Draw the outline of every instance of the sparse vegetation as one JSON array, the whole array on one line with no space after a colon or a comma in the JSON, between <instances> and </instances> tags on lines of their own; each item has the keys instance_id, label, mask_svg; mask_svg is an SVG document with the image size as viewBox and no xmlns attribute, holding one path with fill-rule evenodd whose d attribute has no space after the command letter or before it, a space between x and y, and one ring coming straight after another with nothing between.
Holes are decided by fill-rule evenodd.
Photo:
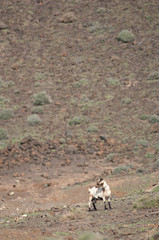
<instances>
[{"instance_id":1,"label":"sparse vegetation","mask_svg":"<svg viewBox=\"0 0 159 240\"><path fill-rule=\"evenodd\" d=\"M138 147L139 145L146 148L147 146L148 148L148 141L144 139L139 139L136 144Z\"/></svg>"},{"instance_id":2,"label":"sparse vegetation","mask_svg":"<svg viewBox=\"0 0 159 240\"><path fill-rule=\"evenodd\" d=\"M120 85L120 81L118 79L114 78L108 78L107 81L109 85L114 85L112 86L119 85Z\"/></svg>"},{"instance_id":3,"label":"sparse vegetation","mask_svg":"<svg viewBox=\"0 0 159 240\"><path fill-rule=\"evenodd\" d=\"M106 9L103 7L99 8L98 7L97 12L98 14L102 14L106 12Z\"/></svg>"},{"instance_id":4,"label":"sparse vegetation","mask_svg":"<svg viewBox=\"0 0 159 240\"><path fill-rule=\"evenodd\" d=\"M149 122L153 124L154 123L159 123L159 116L154 114L155 115L150 116L149 121Z\"/></svg>"},{"instance_id":5,"label":"sparse vegetation","mask_svg":"<svg viewBox=\"0 0 159 240\"><path fill-rule=\"evenodd\" d=\"M154 208L158 208L159 206L159 196L154 198L152 197L144 197L139 200L135 203L134 202L133 208L140 209L145 209Z\"/></svg>"},{"instance_id":6,"label":"sparse vegetation","mask_svg":"<svg viewBox=\"0 0 159 240\"><path fill-rule=\"evenodd\" d=\"M108 154L108 156L106 157L106 161L110 162L114 160L115 154L116 153L112 153Z\"/></svg>"},{"instance_id":7,"label":"sparse vegetation","mask_svg":"<svg viewBox=\"0 0 159 240\"><path fill-rule=\"evenodd\" d=\"M75 116L69 121L69 125L72 125L70 126L74 125L78 125L82 123L84 119L82 119L84 118L79 116Z\"/></svg>"},{"instance_id":8,"label":"sparse vegetation","mask_svg":"<svg viewBox=\"0 0 159 240\"><path fill-rule=\"evenodd\" d=\"M9 102L9 99L5 98L7 97L0 96L0 107L4 107L5 103Z\"/></svg>"},{"instance_id":9,"label":"sparse vegetation","mask_svg":"<svg viewBox=\"0 0 159 240\"><path fill-rule=\"evenodd\" d=\"M119 174L127 172L132 168L130 167L131 166L121 165L117 167L113 170L113 174Z\"/></svg>"},{"instance_id":10,"label":"sparse vegetation","mask_svg":"<svg viewBox=\"0 0 159 240\"><path fill-rule=\"evenodd\" d=\"M80 80L75 82L73 85L76 89L77 88L88 85L88 80L85 78L81 78Z\"/></svg>"},{"instance_id":11,"label":"sparse vegetation","mask_svg":"<svg viewBox=\"0 0 159 240\"><path fill-rule=\"evenodd\" d=\"M4 120L8 120L12 118L13 116L13 111L10 109L2 109L4 110L0 110L0 119Z\"/></svg>"},{"instance_id":12,"label":"sparse vegetation","mask_svg":"<svg viewBox=\"0 0 159 240\"><path fill-rule=\"evenodd\" d=\"M66 142L65 138L60 138L59 141L60 144L65 144Z\"/></svg>"},{"instance_id":13,"label":"sparse vegetation","mask_svg":"<svg viewBox=\"0 0 159 240\"><path fill-rule=\"evenodd\" d=\"M132 101L130 98L126 97L122 99L122 103L125 104L130 104Z\"/></svg>"},{"instance_id":14,"label":"sparse vegetation","mask_svg":"<svg viewBox=\"0 0 159 240\"><path fill-rule=\"evenodd\" d=\"M99 34L103 33L105 30L103 26L98 22L94 22L91 24L92 25L88 27L88 30L90 33Z\"/></svg>"},{"instance_id":15,"label":"sparse vegetation","mask_svg":"<svg viewBox=\"0 0 159 240\"><path fill-rule=\"evenodd\" d=\"M45 91L42 91L38 93L33 96L33 103L35 106L47 104L50 104L50 98L46 93Z\"/></svg>"},{"instance_id":16,"label":"sparse vegetation","mask_svg":"<svg viewBox=\"0 0 159 240\"><path fill-rule=\"evenodd\" d=\"M145 114L141 115L140 115L139 119L140 117L140 120L147 120L148 118L149 117Z\"/></svg>"},{"instance_id":17,"label":"sparse vegetation","mask_svg":"<svg viewBox=\"0 0 159 240\"><path fill-rule=\"evenodd\" d=\"M118 36L118 40L119 40L125 43L131 42L135 40L135 36L134 35L131 31L127 30L124 30L120 32Z\"/></svg>"},{"instance_id":18,"label":"sparse vegetation","mask_svg":"<svg viewBox=\"0 0 159 240\"><path fill-rule=\"evenodd\" d=\"M94 233L92 232L88 232L81 234L81 236L77 239L80 240L101 240L104 238L99 234Z\"/></svg>"},{"instance_id":19,"label":"sparse vegetation","mask_svg":"<svg viewBox=\"0 0 159 240\"><path fill-rule=\"evenodd\" d=\"M158 12L159 0L117 1L105 0L65 0L59 1L43 0L21 1L17 0L11 1L1 1L0 8L1 15L0 24L0 112L9 109L15 114L8 120L0 119L0 128L6 131L6 135L0 142L0 235L3 240L19 239L54 240L96 240L151 239L158 225L158 207L152 208L131 209L135 201L138 205L138 199L143 198L150 200L156 199L159 194L157 184L159 180L159 122L158 91L159 87L158 36ZM88 188L96 184L96 180L101 177L105 177L112 190L112 210L103 211L103 201L97 201L97 211L88 212ZM118 38L124 28L131 33L127 39ZM38 118L27 121L32 114ZM4 28L2 20L9 26Z\"/></svg>"},{"instance_id":20,"label":"sparse vegetation","mask_svg":"<svg viewBox=\"0 0 159 240\"><path fill-rule=\"evenodd\" d=\"M159 159L157 159L155 163L156 166L159 167Z\"/></svg>"},{"instance_id":21,"label":"sparse vegetation","mask_svg":"<svg viewBox=\"0 0 159 240\"><path fill-rule=\"evenodd\" d=\"M37 82L38 81L42 80L46 78L46 75L44 73L38 72L36 74L35 72L34 78Z\"/></svg>"},{"instance_id":22,"label":"sparse vegetation","mask_svg":"<svg viewBox=\"0 0 159 240\"><path fill-rule=\"evenodd\" d=\"M3 81L1 83L1 87L5 88L9 88L15 85L14 81L5 81L7 82Z\"/></svg>"},{"instance_id":23,"label":"sparse vegetation","mask_svg":"<svg viewBox=\"0 0 159 240\"><path fill-rule=\"evenodd\" d=\"M159 79L159 72L157 71L153 71L155 72L150 73L148 77L148 80L155 80Z\"/></svg>"},{"instance_id":24,"label":"sparse vegetation","mask_svg":"<svg viewBox=\"0 0 159 240\"><path fill-rule=\"evenodd\" d=\"M32 106L31 113L34 114L39 114L43 113L43 107L39 106L34 106L33 108Z\"/></svg>"},{"instance_id":25,"label":"sparse vegetation","mask_svg":"<svg viewBox=\"0 0 159 240\"><path fill-rule=\"evenodd\" d=\"M153 189L152 192L159 192L159 185Z\"/></svg>"},{"instance_id":26,"label":"sparse vegetation","mask_svg":"<svg viewBox=\"0 0 159 240\"><path fill-rule=\"evenodd\" d=\"M90 132L96 132L100 129L96 126L92 125L89 127L88 127L87 131Z\"/></svg>"},{"instance_id":27,"label":"sparse vegetation","mask_svg":"<svg viewBox=\"0 0 159 240\"><path fill-rule=\"evenodd\" d=\"M0 140L6 140L8 138L8 134L6 130L7 129L0 128Z\"/></svg>"},{"instance_id":28,"label":"sparse vegetation","mask_svg":"<svg viewBox=\"0 0 159 240\"><path fill-rule=\"evenodd\" d=\"M33 114L29 116L28 116L27 121L31 127L32 126L33 126L41 124L42 120L37 114Z\"/></svg>"},{"instance_id":29,"label":"sparse vegetation","mask_svg":"<svg viewBox=\"0 0 159 240\"><path fill-rule=\"evenodd\" d=\"M104 122L109 123L111 121L111 117L105 117L104 120Z\"/></svg>"}]
</instances>

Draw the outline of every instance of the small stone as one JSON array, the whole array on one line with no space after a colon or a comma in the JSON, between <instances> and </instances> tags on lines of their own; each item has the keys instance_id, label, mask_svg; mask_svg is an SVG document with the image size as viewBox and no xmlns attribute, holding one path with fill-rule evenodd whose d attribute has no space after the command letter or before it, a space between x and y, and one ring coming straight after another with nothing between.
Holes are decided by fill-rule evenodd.
<instances>
[{"instance_id":1,"label":"small stone","mask_svg":"<svg viewBox=\"0 0 159 240\"><path fill-rule=\"evenodd\" d=\"M11 191L7 194L10 196L14 196L15 193L13 192L15 191Z\"/></svg>"},{"instance_id":2,"label":"small stone","mask_svg":"<svg viewBox=\"0 0 159 240\"><path fill-rule=\"evenodd\" d=\"M4 22L0 22L0 30L3 29L7 29L8 27Z\"/></svg>"},{"instance_id":3,"label":"small stone","mask_svg":"<svg viewBox=\"0 0 159 240\"><path fill-rule=\"evenodd\" d=\"M111 61L119 61L120 59L121 58L116 55L114 55L111 57Z\"/></svg>"},{"instance_id":4,"label":"small stone","mask_svg":"<svg viewBox=\"0 0 159 240\"><path fill-rule=\"evenodd\" d=\"M73 12L68 12L64 14L59 20L60 22L65 23L70 23L76 21L76 18Z\"/></svg>"},{"instance_id":5,"label":"small stone","mask_svg":"<svg viewBox=\"0 0 159 240\"><path fill-rule=\"evenodd\" d=\"M41 173L41 177L48 178L49 177L47 173L43 173L42 175Z\"/></svg>"}]
</instances>

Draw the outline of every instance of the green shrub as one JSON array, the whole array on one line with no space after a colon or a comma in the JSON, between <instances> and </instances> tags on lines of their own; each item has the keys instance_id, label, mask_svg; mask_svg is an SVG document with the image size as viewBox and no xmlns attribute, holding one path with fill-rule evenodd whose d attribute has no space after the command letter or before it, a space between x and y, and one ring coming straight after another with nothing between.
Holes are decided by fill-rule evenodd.
<instances>
[{"instance_id":1,"label":"green shrub","mask_svg":"<svg viewBox=\"0 0 159 240\"><path fill-rule=\"evenodd\" d=\"M10 101L6 98L2 96L0 96L0 104L4 104L5 103Z\"/></svg>"},{"instance_id":2,"label":"green shrub","mask_svg":"<svg viewBox=\"0 0 159 240\"><path fill-rule=\"evenodd\" d=\"M88 31L91 33L95 33L95 34L99 33L103 33L105 29L99 22L94 22L91 24L92 25L88 27Z\"/></svg>"},{"instance_id":3,"label":"green shrub","mask_svg":"<svg viewBox=\"0 0 159 240\"><path fill-rule=\"evenodd\" d=\"M156 166L159 167L159 159L157 159L155 163Z\"/></svg>"},{"instance_id":4,"label":"green shrub","mask_svg":"<svg viewBox=\"0 0 159 240\"><path fill-rule=\"evenodd\" d=\"M72 85L76 88L77 88L88 85L88 80L85 78L83 78L78 81L77 81Z\"/></svg>"},{"instance_id":5,"label":"green shrub","mask_svg":"<svg viewBox=\"0 0 159 240\"><path fill-rule=\"evenodd\" d=\"M4 87L7 88L11 87L15 85L14 81L7 81L6 83L5 81Z\"/></svg>"},{"instance_id":6,"label":"green shrub","mask_svg":"<svg viewBox=\"0 0 159 240\"><path fill-rule=\"evenodd\" d=\"M147 146L148 148L148 141L143 139L139 139L141 140L138 140L136 144L137 144L137 146L141 145L141 146L146 148Z\"/></svg>"},{"instance_id":7,"label":"green shrub","mask_svg":"<svg viewBox=\"0 0 159 240\"><path fill-rule=\"evenodd\" d=\"M39 114L43 112L43 108L40 106L35 106L31 109L31 113L34 114Z\"/></svg>"},{"instance_id":8,"label":"green shrub","mask_svg":"<svg viewBox=\"0 0 159 240\"><path fill-rule=\"evenodd\" d=\"M105 13L106 12L106 8L102 7L101 7L97 9L97 13L100 14Z\"/></svg>"},{"instance_id":9,"label":"green shrub","mask_svg":"<svg viewBox=\"0 0 159 240\"><path fill-rule=\"evenodd\" d=\"M136 171L137 174L141 174L145 172L145 169L141 168L138 168Z\"/></svg>"},{"instance_id":10,"label":"green shrub","mask_svg":"<svg viewBox=\"0 0 159 240\"><path fill-rule=\"evenodd\" d=\"M70 126L74 125L78 125L82 123L83 122L83 118L78 116L74 116L69 122L69 125L72 125Z\"/></svg>"},{"instance_id":11,"label":"green shrub","mask_svg":"<svg viewBox=\"0 0 159 240\"><path fill-rule=\"evenodd\" d=\"M159 150L159 142L158 140L155 144L155 147L158 153Z\"/></svg>"},{"instance_id":12,"label":"green shrub","mask_svg":"<svg viewBox=\"0 0 159 240\"><path fill-rule=\"evenodd\" d=\"M115 153L111 153L106 157L106 161L112 161L114 159Z\"/></svg>"},{"instance_id":13,"label":"green shrub","mask_svg":"<svg viewBox=\"0 0 159 240\"><path fill-rule=\"evenodd\" d=\"M3 109L5 110L0 110L0 119L4 120L8 120L12 118L13 117L13 113L11 109Z\"/></svg>"},{"instance_id":14,"label":"green shrub","mask_svg":"<svg viewBox=\"0 0 159 240\"><path fill-rule=\"evenodd\" d=\"M44 73L38 72L40 73L35 73L34 78L36 81L42 80L46 78L46 75Z\"/></svg>"},{"instance_id":15,"label":"green shrub","mask_svg":"<svg viewBox=\"0 0 159 240\"><path fill-rule=\"evenodd\" d=\"M38 87L42 84L41 83L37 81L37 82L34 83L34 87Z\"/></svg>"},{"instance_id":16,"label":"green shrub","mask_svg":"<svg viewBox=\"0 0 159 240\"><path fill-rule=\"evenodd\" d=\"M8 135L6 130L2 128L0 128L0 140L4 140L8 138Z\"/></svg>"},{"instance_id":17,"label":"green shrub","mask_svg":"<svg viewBox=\"0 0 159 240\"><path fill-rule=\"evenodd\" d=\"M150 73L148 77L148 80L155 80L159 79L159 72L157 71L153 71L155 72Z\"/></svg>"},{"instance_id":18,"label":"green shrub","mask_svg":"<svg viewBox=\"0 0 159 240\"><path fill-rule=\"evenodd\" d=\"M141 120L145 120L149 117L148 116L144 114L139 117L140 119Z\"/></svg>"},{"instance_id":19,"label":"green shrub","mask_svg":"<svg viewBox=\"0 0 159 240\"><path fill-rule=\"evenodd\" d=\"M90 132L96 132L100 129L96 126L92 125L93 126L88 127L87 131Z\"/></svg>"},{"instance_id":20,"label":"green shrub","mask_svg":"<svg viewBox=\"0 0 159 240\"><path fill-rule=\"evenodd\" d=\"M129 169L130 171L130 166L122 165L121 165L117 167L113 170L113 174L117 174L127 172Z\"/></svg>"},{"instance_id":21,"label":"green shrub","mask_svg":"<svg viewBox=\"0 0 159 240\"><path fill-rule=\"evenodd\" d=\"M14 92L14 94L18 95L20 93L19 89L15 89Z\"/></svg>"},{"instance_id":22,"label":"green shrub","mask_svg":"<svg viewBox=\"0 0 159 240\"><path fill-rule=\"evenodd\" d=\"M109 117L105 117L104 120L104 122L109 123L111 120L111 118Z\"/></svg>"},{"instance_id":23,"label":"green shrub","mask_svg":"<svg viewBox=\"0 0 159 240\"><path fill-rule=\"evenodd\" d=\"M145 209L158 208L159 206L159 196L155 198L150 198L146 197L142 198L136 202L133 206L133 208L140 209Z\"/></svg>"},{"instance_id":24,"label":"green shrub","mask_svg":"<svg viewBox=\"0 0 159 240\"><path fill-rule=\"evenodd\" d=\"M153 154L149 152L147 152L145 156L145 158L152 159L154 158L154 154Z\"/></svg>"},{"instance_id":25,"label":"green shrub","mask_svg":"<svg viewBox=\"0 0 159 240\"><path fill-rule=\"evenodd\" d=\"M122 103L125 104L130 104L132 101L130 98L126 97L123 99L122 98Z\"/></svg>"},{"instance_id":26,"label":"green shrub","mask_svg":"<svg viewBox=\"0 0 159 240\"><path fill-rule=\"evenodd\" d=\"M126 43L134 41L135 37L133 33L131 31L127 30L124 30L120 32L118 36L118 40L122 41L122 42Z\"/></svg>"},{"instance_id":27,"label":"green shrub","mask_svg":"<svg viewBox=\"0 0 159 240\"><path fill-rule=\"evenodd\" d=\"M65 144L66 142L65 138L60 138L59 141L60 144Z\"/></svg>"},{"instance_id":28,"label":"green shrub","mask_svg":"<svg viewBox=\"0 0 159 240\"><path fill-rule=\"evenodd\" d=\"M159 192L159 185L157 186L154 188L153 188L152 192Z\"/></svg>"},{"instance_id":29,"label":"green shrub","mask_svg":"<svg viewBox=\"0 0 159 240\"><path fill-rule=\"evenodd\" d=\"M50 104L50 98L46 93L45 91L42 91L38 93L33 96L34 100L33 98L33 103L35 106L47 104Z\"/></svg>"},{"instance_id":30,"label":"green shrub","mask_svg":"<svg viewBox=\"0 0 159 240\"><path fill-rule=\"evenodd\" d=\"M149 122L153 124L154 123L159 123L159 116L158 116L154 114L155 115L153 115L149 118Z\"/></svg>"},{"instance_id":31,"label":"green shrub","mask_svg":"<svg viewBox=\"0 0 159 240\"><path fill-rule=\"evenodd\" d=\"M85 233L81 234L81 236L77 239L82 240L102 240L103 239L101 235L96 233L90 232Z\"/></svg>"},{"instance_id":32,"label":"green shrub","mask_svg":"<svg viewBox=\"0 0 159 240\"><path fill-rule=\"evenodd\" d=\"M31 127L32 126L33 126L41 124L42 120L37 114L33 114L29 116L28 116L27 121Z\"/></svg>"},{"instance_id":33,"label":"green shrub","mask_svg":"<svg viewBox=\"0 0 159 240\"><path fill-rule=\"evenodd\" d=\"M108 78L107 80L108 84L116 86L114 85L120 85L120 83L118 79L114 78Z\"/></svg>"}]
</instances>

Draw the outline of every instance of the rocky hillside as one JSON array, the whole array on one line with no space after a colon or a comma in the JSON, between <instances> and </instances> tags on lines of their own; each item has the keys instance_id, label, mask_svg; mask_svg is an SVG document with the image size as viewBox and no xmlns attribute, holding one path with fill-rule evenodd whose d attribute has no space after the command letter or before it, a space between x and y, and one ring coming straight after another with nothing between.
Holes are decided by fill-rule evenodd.
<instances>
[{"instance_id":1,"label":"rocky hillside","mask_svg":"<svg viewBox=\"0 0 159 240\"><path fill-rule=\"evenodd\" d=\"M77 153L79 148L87 155L88 151L95 158L104 158L106 162L126 165L130 163L132 168L140 167L140 171L144 171L146 166L150 171L154 171L159 165L158 161L159 141L159 101L158 97L159 69L158 29L159 23L158 13L159 9L158 0L147 1L143 0L135 1L102 1L98 0L88 1L79 0L45 1L26 0L22 2L16 1L5 1L1 2L0 43L0 66L0 146L2 150L1 164L11 160L17 162L23 155L28 159L32 159L32 153L25 152L22 146L26 138L37 139L46 151L58 156L60 151L62 156L68 153ZM35 152L39 152L39 146L35 145ZM49 140L51 148L47 146ZM74 160L70 155L70 161Z\"/></svg>"}]
</instances>

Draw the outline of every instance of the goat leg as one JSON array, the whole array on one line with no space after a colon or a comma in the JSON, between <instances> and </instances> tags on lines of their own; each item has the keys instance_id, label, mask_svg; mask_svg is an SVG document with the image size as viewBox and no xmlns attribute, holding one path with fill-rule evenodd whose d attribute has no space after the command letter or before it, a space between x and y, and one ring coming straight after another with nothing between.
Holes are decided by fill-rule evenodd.
<instances>
[{"instance_id":1,"label":"goat leg","mask_svg":"<svg viewBox=\"0 0 159 240\"><path fill-rule=\"evenodd\" d=\"M106 202L104 202L104 210L108 210L107 205L106 207Z\"/></svg>"},{"instance_id":2,"label":"goat leg","mask_svg":"<svg viewBox=\"0 0 159 240\"><path fill-rule=\"evenodd\" d=\"M109 208L110 209L112 209L110 202L108 202Z\"/></svg>"},{"instance_id":3,"label":"goat leg","mask_svg":"<svg viewBox=\"0 0 159 240\"><path fill-rule=\"evenodd\" d=\"M94 208L95 212L97 210L96 205L95 207L96 199L94 197L92 200L92 204Z\"/></svg>"},{"instance_id":4,"label":"goat leg","mask_svg":"<svg viewBox=\"0 0 159 240\"><path fill-rule=\"evenodd\" d=\"M97 211L97 209L95 205L95 202L92 202L93 206L95 211Z\"/></svg>"}]
</instances>

